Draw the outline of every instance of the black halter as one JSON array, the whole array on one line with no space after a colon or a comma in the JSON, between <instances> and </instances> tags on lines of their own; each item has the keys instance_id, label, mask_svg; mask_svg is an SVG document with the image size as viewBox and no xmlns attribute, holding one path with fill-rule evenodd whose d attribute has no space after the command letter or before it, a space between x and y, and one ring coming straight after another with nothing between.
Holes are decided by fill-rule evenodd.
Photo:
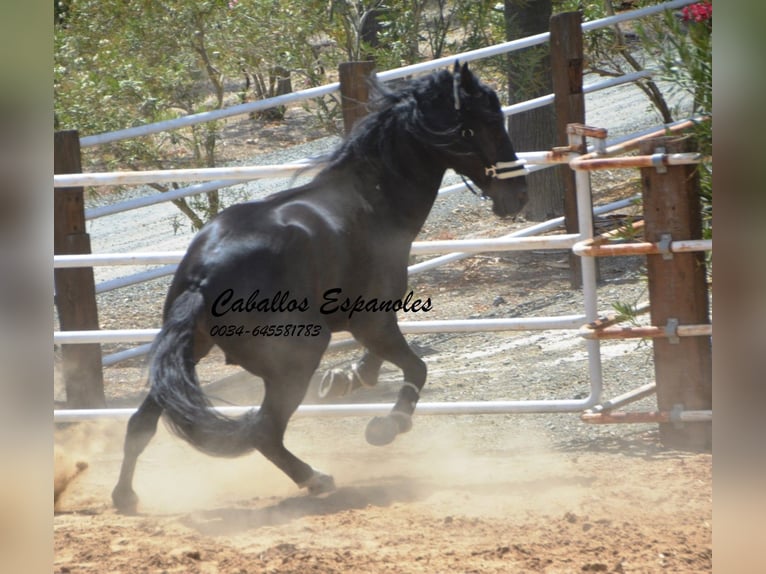
<instances>
[{"instance_id":1,"label":"black halter","mask_svg":"<svg viewBox=\"0 0 766 574\"><path fill-rule=\"evenodd\" d=\"M524 166L525 160L518 159L510 162L498 162L485 167L485 174L497 179L507 179L515 177L527 176L527 171ZM455 105L455 109L460 113L461 106L460 91L460 77L456 72L453 76L453 93ZM485 198L486 194L477 192L464 175L459 174L461 178L469 190L475 195ZM467 138L473 136L473 131L469 128L465 128L461 130L461 136Z\"/></svg>"}]
</instances>

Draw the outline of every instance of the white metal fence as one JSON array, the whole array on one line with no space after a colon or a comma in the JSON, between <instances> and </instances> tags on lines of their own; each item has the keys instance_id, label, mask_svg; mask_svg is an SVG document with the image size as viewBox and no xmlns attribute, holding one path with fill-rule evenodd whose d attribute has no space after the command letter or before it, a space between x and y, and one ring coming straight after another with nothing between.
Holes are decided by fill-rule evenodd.
<instances>
[{"instance_id":1,"label":"white metal fence","mask_svg":"<svg viewBox=\"0 0 766 574\"><path fill-rule=\"evenodd\" d=\"M211 191L253 179L282 176L316 168L316 164L304 161L284 165L196 169L54 175L54 187L139 184L166 182L202 182L166 193L161 193L86 210L86 219L93 219ZM411 266L408 272L416 273L484 251L567 249L592 239L593 216L629 206L630 199L591 209L590 182L586 172L576 171L579 233L553 236L540 235L561 225L564 218L557 218L498 238L419 242L413 243L412 254L446 254ZM550 329L579 330L584 324L597 318L596 270L593 257L582 257L583 314L554 317L482 319L404 322L400 325L404 333L463 332ZM602 396L601 364L598 340L584 339L589 359L590 394L584 399L434 403L419 404L418 412L422 414L513 412L578 412L596 405ZM81 146L87 147L210 121L330 94L340 89L337 83L270 99L105 134L81 138ZM143 253L106 253L87 255L58 255L54 257L54 268L111 265L165 265L159 268L97 284L97 293L172 274L183 251ZM452 64L456 58L467 61L503 54L548 41L550 35L546 33L454 56L379 73L378 78L384 81L434 70ZM151 342L159 329L112 330L54 332L54 344ZM327 415L369 414L385 412L391 405L303 405L298 414ZM588 31L690 4L693 0L678 0L584 24L583 31ZM107 416L114 417L128 416L133 409L99 409L95 410L54 411L55 421L68 421ZM576 154L554 159L546 152L519 153L532 170L577 160ZM586 86L587 93L634 81L652 72L640 72ZM503 108L506 115L550 104L554 95L548 96ZM104 357L105 366L144 353L148 344ZM610 142L615 144L652 133L653 128ZM440 189L441 195L466 189L462 183ZM246 407L228 407L220 410L238 412Z\"/></svg>"}]
</instances>

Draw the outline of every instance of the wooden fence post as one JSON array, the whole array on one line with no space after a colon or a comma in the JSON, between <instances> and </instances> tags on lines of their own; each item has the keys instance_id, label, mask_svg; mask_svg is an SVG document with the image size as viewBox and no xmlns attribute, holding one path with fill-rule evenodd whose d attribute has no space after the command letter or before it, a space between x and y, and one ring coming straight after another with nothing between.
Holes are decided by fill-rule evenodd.
<instances>
[{"instance_id":1,"label":"wooden fence post","mask_svg":"<svg viewBox=\"0 0 766 574\"><path fill-rule=\"evenodd\" d=\"M641 169L646 240L652 242L700 239L702 227L699 192L699 179L695 164ZM648 255L647 264L652 325L663 326L710 323L704 252ZM712 410L712 362L711 341L709 337L685 337L681 338L657 338L653 342L658 407L660 411L685 410ZM706 449L712 446L712 423L706 422L684 423L660 423L660 437L663 445L673 448ZM640 143L640 154L649 155L659 152L674 153L694 151L689 136L656 138Z\"/></svg>"},{"instance_id":2,"label":"wooden fence post","mask_svg":"<svg viewBox=\"0 0 766 574\"><path fill-rule=\"evenodd\" d=\"M552 82L554 93L554 107L556 119L557 145L562 146L568 145L567 126L572 123L585 124L585 102L583 90L583 76L584 54L580 12L566 12L553 15L550 20L550 39ZM564 207L565 227L567 233L577 233L579 229L577 213L575 174L568 166L563 165L558 168L564 183ZM582 285L581 262L579 257L569 252L570 282L573 288L578 288Z\"/></svg>"},{"instance_id":3,"label":"wooden fence post","mask_svg":"<svg viewBox=\"0 0 766 574\"><path fill-rule=\"evenodd\" d=\"M350 133L353 126L357 121L368 114L367 105L369 98L369 87L368 80L375 66L374 61L367 61L345 62L339 65L339 74L342 110L346 136Z\"/></svg>"},{"instance_id":4,"label":"wooden fence post","mask_svg":"<svg viewBox=\"0 0 766 574\"><path fill-rule=\"evenodd\" d=\"M62 373L66 389L68 408L100 408L106 406L103 382L101 351L100 344L61 345L62 361ZM55 299L61 330L94 330L99 329L93 268L54 269ZM58 188L54 190L54 254L84 254L91 253L89 236L85 231L84 202L84 191L82 187ZM54 173L58 174L82 172L78 131L59 131L54 134Z\"/></svg>"}]
</instances>

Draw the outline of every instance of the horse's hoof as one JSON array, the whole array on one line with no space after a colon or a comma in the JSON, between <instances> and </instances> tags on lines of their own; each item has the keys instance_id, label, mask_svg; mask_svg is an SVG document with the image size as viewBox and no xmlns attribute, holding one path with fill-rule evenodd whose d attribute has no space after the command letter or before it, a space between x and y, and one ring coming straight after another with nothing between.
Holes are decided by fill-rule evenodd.
<instances>
[{"instance_id":1,"label":"horse's hoof","mask_svg":"<svg viewBox=\"0 0 766 574\"><path fill-rule=\"evenodd\" d=\"M389 415L384 417L375 417L371 419L366 428L365 436L368 443L375 446L383 446L391 443L400 432L399 425L395 419Z\"/></svg>"},{"instance_id":2,"label":"horse's hoof","mask_svg":"<svg viewBox=\"0 0 766 574\"><path fill-rule=\"evenodd\" d=\"M320 399L325 399L345 396L351 392L353 384L351 373L338 369L331 369L326 372L319 384L317 390L317 394Z\"/></svg>"},{"instance_id":3,"label":"horse's hoof","mask_svg":"<svg viewBox=\"0 0 766 574\"><path fill-rule=\"evenodd\" d=\"M412 426L412 416L402 412L394 411L389 414L397 423L399 430L399 434L405 433L411 430Z\"/></svg>"},{"instance_id":4,"label":"horse's hoof","mask_svg":"<svg viewBox=\"0 0 766 574\"><path fill-rule=\"evenodd\" d=\"M112 500L114 505L119 513L129 515L137 514L139 498L132 489L126 491L116 488L112 491Z\"/></svg>"},{"instance_id":5,"label":"horse's hoof","mask_svg":"<svg viewBox=\"0 0 766 574\"><path fill-rule=\"evenodd\" d=\"M301 488L307 488L309 494L315 496L331 492L335 490L336 488L333 477L315 470L313 475L308 480L301 484Z\"/></svg>"}]
</instances>

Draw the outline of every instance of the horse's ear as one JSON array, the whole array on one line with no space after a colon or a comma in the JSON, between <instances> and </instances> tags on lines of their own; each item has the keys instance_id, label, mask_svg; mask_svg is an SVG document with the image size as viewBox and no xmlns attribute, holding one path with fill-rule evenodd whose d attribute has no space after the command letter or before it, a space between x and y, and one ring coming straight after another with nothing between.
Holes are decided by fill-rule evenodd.
<instances>
[{"instance_id":1,"label":"horse's ear","mask_svg":"<svg viewBox=\"0 0 766 574\"><path fill-rule=\"evenodd\" d=\"M476 78L473 73L469 70L467 62L460 67L460 78L461 86L468 94L472 94L476 92L477 84ZM456 66L458 65L456 62Z\"/></svg>"},{"instance_id":2,"label":"horse's ear","mask_svg":"<svg viewBox=\"0 0 766 574\"><path fill-rule=\"evenodd\" d=\"M455 109L460 110L462 105L460 95L461 89L468 95L472 95L476 93L478 88L478 83L476 78L469 69L467 62L461 66L458 60L456 59L453 70L453 94Z\"/></svg>"}]
</instances>

